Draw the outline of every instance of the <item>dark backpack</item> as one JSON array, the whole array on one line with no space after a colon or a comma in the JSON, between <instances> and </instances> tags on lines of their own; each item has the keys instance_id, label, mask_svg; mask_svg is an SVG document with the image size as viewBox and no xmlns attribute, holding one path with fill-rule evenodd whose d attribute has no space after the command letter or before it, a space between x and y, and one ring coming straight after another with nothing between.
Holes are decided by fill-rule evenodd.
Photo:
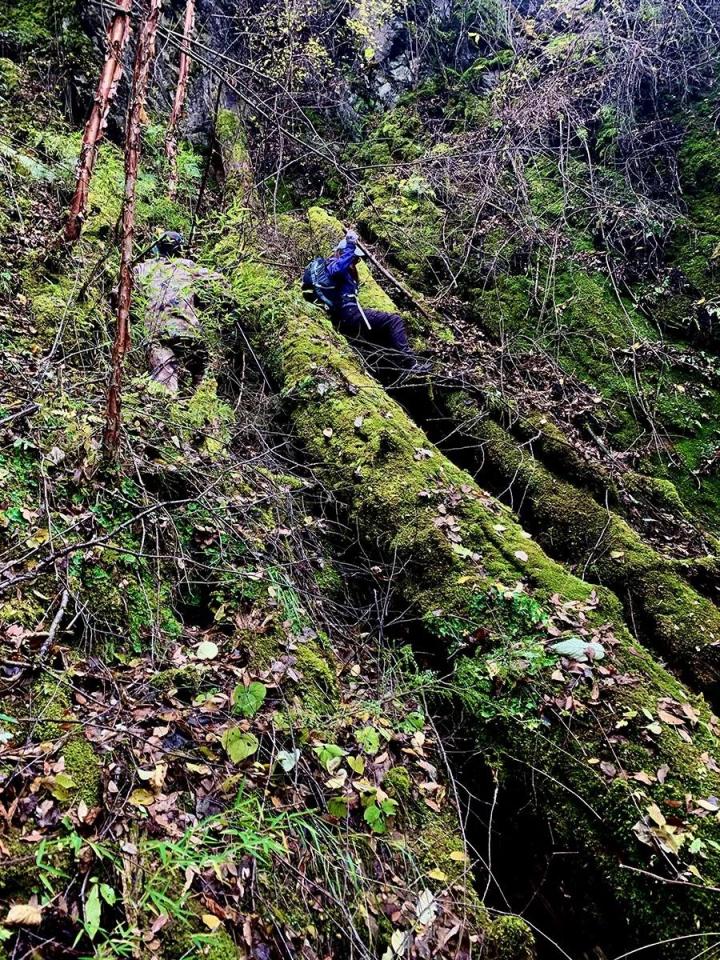
<instances>
[{"instance_id":1,"label":"dark backpack","mask_svg":"<svg viewBox=\"0 0 720 960\"><path fill-rule=\"evenodd\" d=\"M320 256L310 262L304 270L302 281L302 292L306 301L317 304L330 312L337 307L337 288L327 270L326 259Z\"/></svg>"}]
</instances>

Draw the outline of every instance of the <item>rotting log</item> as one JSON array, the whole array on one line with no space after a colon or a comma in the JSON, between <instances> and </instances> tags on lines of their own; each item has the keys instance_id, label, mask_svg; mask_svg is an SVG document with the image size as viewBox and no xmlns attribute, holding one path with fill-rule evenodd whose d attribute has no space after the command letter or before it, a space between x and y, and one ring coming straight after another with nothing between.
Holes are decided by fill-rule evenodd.
<instances>
[{"instance_id":1,"label":"rotting log","mask_svg":"<svg viewBox=\"0 0 720 960\"><path fill-rule=\"evenodd\" d=\"M193 32L195 19L195 0L186 0L182 42L180 51L178 79L173 104L166 131L165 148L168 165L168 174L167 189L169 198L175 200L177 196L178 184L177 149L177 128L184 109L190 66L190 40Z\"/></svg>"},{"instance_id":2,"label":"rotting log","mask_svg":"<svg viewBox=\"0 0 720 960\"><path fill-rule=\"evenodd\" d=\"M142 122L151 66L154 59L156 35L162 0L146 0L141 24L139 28L134 64L131 97L126 126L125 159L125 184L122 210L121 233L121 257L116 328L111 359L111 377L108 391L106 417L103 445L106 455L114 457L119 443L120 429L122 376L124 358L130 345L129 321L133 287L133 247L135 232L136 187L142 140Z\"/></svg>"},{"instance_id":3,"label":"rotting log","mask_svg":"<svg viewBox=\"0 0 720 960\"><path fill-rule=\"evenodd\" d=\"M503 758L507 776L522 777L531 770L535 795L557 838L579 850L573 874L588 892L605 885L620 904L628 935L666 937L688 935L688 957L708 943L697 934L714 929L720 868L711 798L720 794L718 724L701 698L695 697L632 638L624 624L621 605L610 591L583 583L554 561L523 531L509 509L480 489L468 474L447 460L379 385L361 370L354 355L321 314L308 309L277 275L258 262L244 261L226 244L220 247L216 264L227 270L239 315L280 388L293 429L324 485L340 497L367 546L390 562L394 585L415 615L425 643L455 650L454 696L465 708L480 748ZM598 644L604 660L581 665L555 651L553 643L574 636Z\"/></svg>"},{"instance_id":4,"label":"rotting log","mask_svg":"<svg viewBox=\"0 0 720 960\"><path fill-rule=\"evenodd\" d=\"M107 31L107 53L96 91L92 108L84 129L82 147L77 166L76 187L71 203L65 230L65 240L72 244L79 239L86 211L90 186L98 151L98 146L107 124L107 119L123 70L123 53L131 31L130 16L133 0L117 0L115 11Z\"/></svg>"}]
</instances>

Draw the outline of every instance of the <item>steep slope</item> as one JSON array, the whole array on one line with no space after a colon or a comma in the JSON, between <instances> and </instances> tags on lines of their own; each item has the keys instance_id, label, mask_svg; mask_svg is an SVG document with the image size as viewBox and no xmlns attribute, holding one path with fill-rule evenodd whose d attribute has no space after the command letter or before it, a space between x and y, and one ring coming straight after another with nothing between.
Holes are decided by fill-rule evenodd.
<instances>
[{"instance_id":1,"label":"steep slope","mask_svg":"<svg viewBox=\"0 0 720 960\"><path fill-rule=\"evenodd\" d=\"M52 0L0 6L0 155L4 177L0 416L0 588L3 914L0 947L8 956L413 957L654 956L677 958L715 955L719 836L717 533L717 146L714 126L718 7L665 4L376 4L292 7L199 0L177 198L168 199L165 125L173 94L183 3L165 4L138 176L137 257L165 227L192 237L191 254L225 278L205 288L200 307L208 358L200 384L172 398L147 377L145 307L134 301L119 459L106 462L100 452L118 266L124 120L132 46L94 178L81 241L71 249L59 241L108 11ZM340 237L344 222L354 222L400 285L362 274L365 305L404 311L415 345L434 360L429 381L399 379L375 353L345 342L296 290L301 266Z\"/></svg>"}]
</instances>

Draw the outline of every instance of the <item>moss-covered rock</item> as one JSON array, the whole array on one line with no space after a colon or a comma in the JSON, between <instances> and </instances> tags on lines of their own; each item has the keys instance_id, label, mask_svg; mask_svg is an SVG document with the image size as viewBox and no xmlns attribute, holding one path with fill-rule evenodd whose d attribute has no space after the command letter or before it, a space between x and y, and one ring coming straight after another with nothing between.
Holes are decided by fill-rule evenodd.
<instances>
[{"instance_id":1,"label":"moss-covered rock","mask_svg":"<svg viewBox=\"0 0 720 960\"><path fill-rule=\"evenodd\" d=\"M86 738L83 733L79 733L71 737L64 746L62 754L65 765L65 772L71 777L74 786L72 788L73 799L84 801L89 808L95 805L100 801L101 781L101 762L96 749Z\"/></svg>"}]
</instances>

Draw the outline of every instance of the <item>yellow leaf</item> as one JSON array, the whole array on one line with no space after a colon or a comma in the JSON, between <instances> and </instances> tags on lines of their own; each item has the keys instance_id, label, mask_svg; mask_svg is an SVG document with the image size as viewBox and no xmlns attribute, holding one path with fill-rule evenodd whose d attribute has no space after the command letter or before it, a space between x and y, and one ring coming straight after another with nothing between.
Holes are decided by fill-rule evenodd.
<instances>
[{"instance_id":1,"label":"yellow leaf","mask_svg":"<svg viewBox=\"0 0 720 960\"><path fill-rule=\"evenodd\" d=\"M220 919L214 915L209 913L203 913L202 916L202 920L205 925L212 931L216 930L221 924Z\"/></svg>"},{"instance_id":2,"label":"yellow leaf","mask_svg":"<svg viewBox=\"0 0 720 960\"><path fill-rule=\"evenodd\" d=\"M435 868L427 873L427 877L431 879L437 880L441 882L446 882L448 879L447 875L439 868Z\"/></svg>"},{"instance_id":3,"label":"yellow leaf","mask_svg":"<svg viewBox=\"0 0 720 960\"><path fill-rule=\"evenodd\" d=\"M132 792L129 798L129 802L133 805L142 807L151 805L155 800L155 795L149 790L142 788L138 788Z\"/></svg>"},{"instance_id":4,"label":"yellow leaf","mask_svg":"<svg viewBox=\"0 0 720 960\"><path fill-rule=\"evenodd\" d=\"M666 819L656 804L652 803L647 808L647 813L656 824L660 827L666 826Z\"/></svg>"},{"instance_id":5,"label":"yellow leaf","mask_svg":"<svg viewBox=\"0 0 720 960\"><path fill-rule=\"evenodd\" d=\"M449 853L449 858L456 862L466 862L467 860L466 854L461 850L457 850Z\"/></svg>"}]
</instances>

